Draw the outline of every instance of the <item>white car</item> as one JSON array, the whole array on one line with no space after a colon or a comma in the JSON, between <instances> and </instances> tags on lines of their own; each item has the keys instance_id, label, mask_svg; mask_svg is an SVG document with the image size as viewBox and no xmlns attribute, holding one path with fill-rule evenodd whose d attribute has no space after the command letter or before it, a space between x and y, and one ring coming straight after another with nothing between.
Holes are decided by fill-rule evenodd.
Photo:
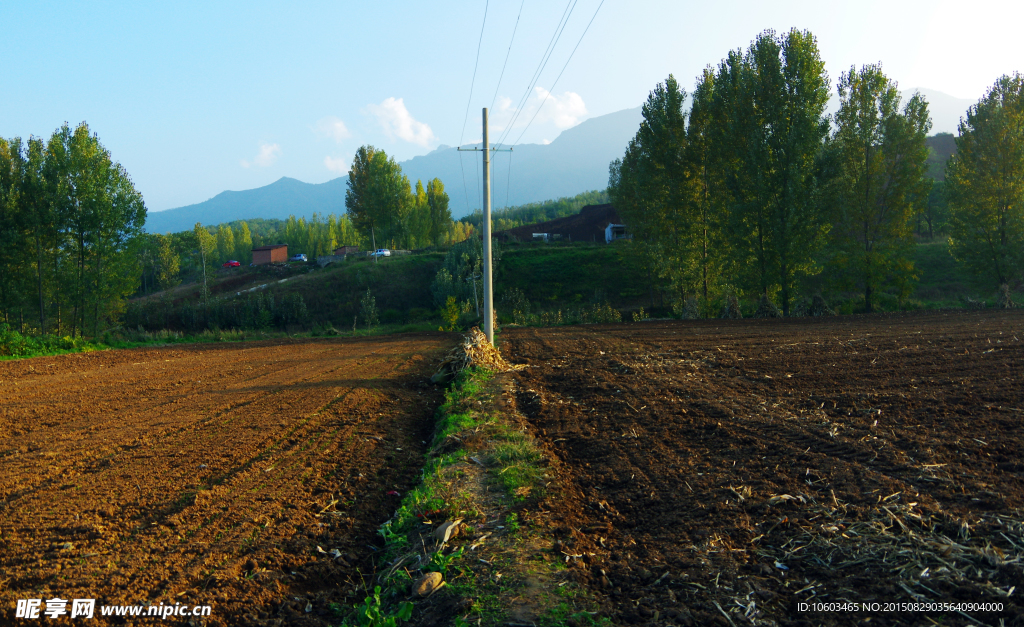
<instances>
[{"instance_id":1,"label":"white car","mask_svg":"<svg viewBox=\"0 0 1024 627\"><path fill-rule=\"evenodd\" d=\"M370 254L371 257L390 257L392 252L388 249L377 249Z\"/></svg>"}]
</instances>

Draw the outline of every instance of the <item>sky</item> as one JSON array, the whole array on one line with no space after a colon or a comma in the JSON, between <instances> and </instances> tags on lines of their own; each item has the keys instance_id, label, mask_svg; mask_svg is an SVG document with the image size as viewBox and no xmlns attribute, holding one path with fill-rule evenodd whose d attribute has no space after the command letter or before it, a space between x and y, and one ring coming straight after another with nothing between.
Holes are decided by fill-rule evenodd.
<instances>
[{"instance_id":1,"label":"sky","mask_svg":"<svg viewBox=\"0 0 1024 627\"><path fill-rule=\"evenodd\" d=\"M369 143L402 161L438 148L481 141L481 107L491 108L490 141L545 143L587 118L641 105L652 88L671 73L690 91L704 66L718 63L731 49L744 48L763 30L807 29L815 35L833 87L842 71L877 61L901 89L922 87L977 101L1000 75L1024 70L1024 51L1017 30L1024 17L1024 3L889 0L827 3L795 1L661 2L650 0L494 0L415 2L247 2L0 2L0 88L0 137L50 136L62 123L86 123L130 174L152 212L197 203L224 191L257 188L285 176L316 184L344 175L357 148Z\"/></svg>"}]
</instances>

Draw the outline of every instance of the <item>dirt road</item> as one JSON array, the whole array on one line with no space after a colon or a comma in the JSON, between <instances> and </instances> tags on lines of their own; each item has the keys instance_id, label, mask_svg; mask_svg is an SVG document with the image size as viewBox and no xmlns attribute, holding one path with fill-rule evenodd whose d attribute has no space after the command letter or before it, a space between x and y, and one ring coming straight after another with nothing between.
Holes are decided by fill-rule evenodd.
<instances>
[{"instance_id":1,"label":"dirt road","mask_svg":"<svg viewBox=\"0 0 1024 627\"><path fill-rule=\"evenodd\" d=\"M579 580L588 584L616 624L773 625L932 624L925 616L944 625L1024 624L1024 511L1024 313L1020 310L783 320L656 322L643 324L508 330L503 336L506 358L532 366L522 372L517 404L556 461L558 479L547 502L552 528ZM977 611L966 605L928 613L886 603L1002 603Z\"/></svg>"},{"instance_id":2,"label":"dirt road","mask_svg":"<svg viewBox=\"0 0 1024 627\"><path fill-rule=\"evenodd\" d=\"M325 624L338 621L329 604L351 605L359 571L372 572L376 527L391 515L402 491L416 482L440 391L426 381L442 352L454 342L452 336L438 333L349 340L320 340L200 345L91 353L0 363L0 615L13 618L17 598L95 598L98 604L213 605L208 625L269 624Z\"/></svg>"}]
</instances>

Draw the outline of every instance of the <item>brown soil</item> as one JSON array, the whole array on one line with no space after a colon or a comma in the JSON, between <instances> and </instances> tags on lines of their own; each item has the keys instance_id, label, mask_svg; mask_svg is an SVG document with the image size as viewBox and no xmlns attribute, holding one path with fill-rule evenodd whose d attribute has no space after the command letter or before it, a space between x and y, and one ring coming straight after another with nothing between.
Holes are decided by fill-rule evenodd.
<instances>
[{"instance_id":1,"label":"brown soil","mask_svg":"<svg viewBox=\"0 0 1024 627\"><path fill-rule=\"evenodd\" d=\"M440 392L427 378L456 337L438 333L345 340L318 340L205 345L98 352L0 363L0 606L3 617L13 617L17 598L96 598L98 604L213 605L208 625L321 625L340 622L330 604L348 606L363 596L361 574L374 571L378 526L389 518L400 498L386 493L416 485ZM339 559L318 552L339 549Z\"/></svg>"},{"instance_id":2,"label":"brown soil","mask_svg":"<svg viewBox=\"0 0 1024 627\"><path fill-rule=\"evenodd\" d=\"M1014 311L861 316L824 319L710 321L506 330L503 351L510 361L532 366L522 372L517 403L550 453L559 478L546 502L549 524L578 580L589 586L615 624L757 625L921 625L1024 624L1024 523L1024 380L1024 312ZM883 605L892 602L1002 603L1002 611L905 611ZM880 607L822 611L801 609L800 602L881 603Z\"/></svg>"}]
</instances>

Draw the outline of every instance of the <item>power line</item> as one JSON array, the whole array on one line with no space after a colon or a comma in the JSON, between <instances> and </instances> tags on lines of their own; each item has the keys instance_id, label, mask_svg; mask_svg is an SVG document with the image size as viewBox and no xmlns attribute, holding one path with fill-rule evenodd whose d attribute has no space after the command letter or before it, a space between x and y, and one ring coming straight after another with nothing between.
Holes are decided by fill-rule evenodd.
<instances>
[{"instance_id":1,"label":"power line","mask_svg":"<svg viewBox=\"0 0 1024 627\"><path fill-rule=\"evenodd\" d=\"M597 15L605 0L601 1L594 14L563 67L559 74L556 78L547 94L528 124L514 143L518 143L534 120L543 106L547 101L553 91L555 86L565 70Z\"/></svg>"},{"instance_id":2,"label":"power line","mask_svg":"<svg viewBox=\"0 0 1024 627\"><path fill-rule=\"evenodd\" d=\"M506 68L511 49L517 29L523 6L525 5L525 0L522 0L521 6L517 18L508 49L507 53L495 92L490 108L493 110L494 103L498 92L500 88L501 81Z\"/></svg>"},{"instance_id":3,"label":"power line","mask_svg":"<svg viewBox=\"0 0 1024 627\"><path fill-rule=\"evenodd\" d=\"M512 153L510 150L509 155L509 163L507 179L506 196L506 203L505 208L508 209L509 205L509 199L510 181L511 171Z\"/></svg>"},{"instance_id":4,"label":"power line","mask_svg":"<svg viewBox=\"0 0 1024 627\"><path fill-rule=\"evenodd\" d=\"M475 77L477 72L480 52L482 45L482 40L485 27L488 8L489 4L489 0L485 5L485 11L480 36L478 42L478 47L471 86L464 120L464 124L462 128L462 133L460 136L460 146L464 138L465 128L468 121L468 114L471 103L473 90L475 83Z\"/></svg>"},{"instance_id":5,"label":"power line","mask_svg":"<svg viewBox=\"0 0 1024 627\"><path fill-rule=\"evenodd\" d=\"M568 0L567 4L553 34L552 38L546 48L525 90L518 103L514 114L500 136L497 143L503 143L521 114L532 92L550 59L559 40L573 12L578 0Z\"/></svg>"},{"instance_id":6,"label":"power line","mask_svg":"<svg viewBox=\"0 0 1024 627\"><path fill-rule=\"evenodd\" d=\"M482 44L482 39L485 28L487 14L489 6L489 0L485 4L485 11L480 36L478 42L478 47L471 84L464 120L464 124L460 136L459 146L461 146L464 139L465 128L468 121L468 114L472 99L472 95L475 84L475 77L477 72L480 52ZM470 208L468 196L468 185L466 184L463 157L460 151L459 156L463 179L467 210Z\"/></svg>"},{"instance_id":7,"label":"power line","mask_svg":"<svg viewBox=\"0 0 1024 627\"><path fill-rule=\"evenodd\" d=\"M516 112L502 133L497 144L503 144L511 129L521 114L524 106L533 90L552 54L565 28L578 0L569 0L552 37L527 87L516 108Z\"/></svg>"}]
</instances>

